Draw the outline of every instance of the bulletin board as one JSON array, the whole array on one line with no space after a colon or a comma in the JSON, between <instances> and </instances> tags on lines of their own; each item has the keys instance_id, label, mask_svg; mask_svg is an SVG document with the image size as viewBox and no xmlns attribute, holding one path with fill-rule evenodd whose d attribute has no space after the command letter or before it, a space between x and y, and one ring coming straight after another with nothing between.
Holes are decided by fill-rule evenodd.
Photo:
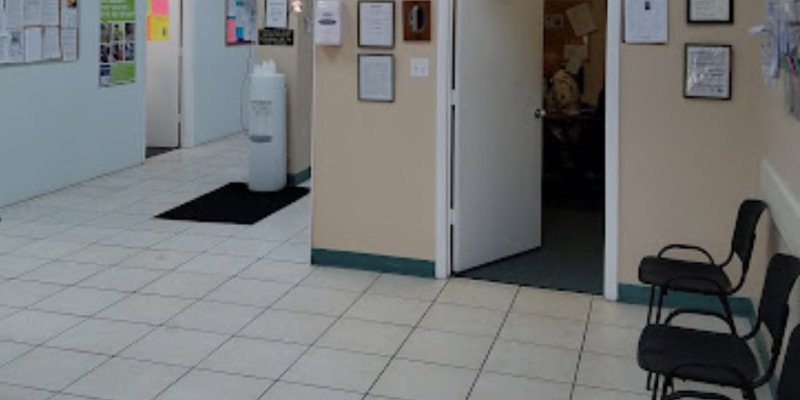
<instances>
[{"instance_id":1,"label":"bulletin board","mask_svg":"<svg viewBox=\"0 0 800 400\"><path fill-rule=\"evenodd\" d=\"M227 46L254 44L258 39L257 18L257 0L226 0L225 41Z\"/></svg>"},{"instance_id":2,"label":"bulletin board","mask_svg":"<svg viewBox=\"0 0 800 400\"><path fill-rule=\"evenodd\" d=\"M547 1L545 7L545 52L552 52L562 54L566 61L578 55L584 63L589 61L588 42L588 38L576 34L567 15L568 10L586 3L586 0L572 0L570 1Z\"/></svg>"},{"instance_id":3,"label":"bulletin board","mask_svg":"<svg viewBox=\"0 0 800 400\"><path fill-rule=\"evenodd\" d=\"M41 63L46 62L71 62L78 60L79 15L78 0L0 0L0 66Z\"/></svg>"}]
</instances>

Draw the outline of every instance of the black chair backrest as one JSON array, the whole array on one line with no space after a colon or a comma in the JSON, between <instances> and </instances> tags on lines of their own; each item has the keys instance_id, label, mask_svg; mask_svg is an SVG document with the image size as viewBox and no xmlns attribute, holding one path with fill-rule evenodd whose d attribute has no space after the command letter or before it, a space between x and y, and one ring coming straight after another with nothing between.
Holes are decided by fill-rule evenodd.
<instances>
[{"instance_id":1,"label":"black chair backrest","mask_svg":"<svg viewBox=\"0 0 800 400\"><path fill-rule=\"evenodd\" d=\"M756 232L758 224L762 214L767 209L767 205L764 201L750 199L743 202L740 206L736 222L732 244L732 252L739 257L743 267L743 275L746 275L749 269L751 257L756 239Z\"/></svg>"},{"instance_id":2,"label":"black chair backrest","mask_svg":"<svg viewBox=\"0 0 800 400\"><path fill-rule=\"evenodd\" d=\"M800 259L784 254L777 254L770 261L759 307L758 320L765 325L770 334L773 341L773 350L772 355L776 358L782 347L789 314L789 299L796 281L800 275Z\"/></svg>"},{"instance_id":3,"label":"black chair backrest","mask_svg":"<svg viewBox=\"0 0 800 400\"><path fill-rule=\"evenodd\" d=\"M777 400L791 400L800 399L800 327L796 327L791 337L788 346L782 373L780 382L777 391Z\"/></svg>"}]
</instances>

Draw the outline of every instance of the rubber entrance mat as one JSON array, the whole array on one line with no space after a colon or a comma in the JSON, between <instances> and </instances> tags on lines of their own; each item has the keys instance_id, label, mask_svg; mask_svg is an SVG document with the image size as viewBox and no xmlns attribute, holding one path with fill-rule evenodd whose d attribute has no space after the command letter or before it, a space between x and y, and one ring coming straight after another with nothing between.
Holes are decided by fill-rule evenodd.
<instances>
[{"instance_id":1,"label":"rubber entrance mat","mask_svg":"<svg viewBox=\"0 0 800 400\"><path fill-rule=\"evenodd\" d=\"M231 183L225 186L162 214L156 217L161 219L186 221L251 225L256 223L288 206L307 195L311 191L307 188L301 187L289 187L277 192L258 193L250 191L246 183Z\"/></svg>"}]
</instances>

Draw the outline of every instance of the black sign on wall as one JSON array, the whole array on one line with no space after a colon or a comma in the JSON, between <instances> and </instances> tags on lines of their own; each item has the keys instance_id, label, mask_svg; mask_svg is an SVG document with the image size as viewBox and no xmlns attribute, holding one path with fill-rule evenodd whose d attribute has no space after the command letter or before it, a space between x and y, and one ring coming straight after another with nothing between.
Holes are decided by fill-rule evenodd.
<instances>
[{"instance_id":1,"label":"black sign on wall","mask_svg":"<svg viewBox=\"0 0 800 400\"><path fill-rule=\"evenodd\" d=\"M259 44L262 45L287 46L294 46L294 29L272 28L264 28L259 31Z\"/></svg>"}]
</instances>

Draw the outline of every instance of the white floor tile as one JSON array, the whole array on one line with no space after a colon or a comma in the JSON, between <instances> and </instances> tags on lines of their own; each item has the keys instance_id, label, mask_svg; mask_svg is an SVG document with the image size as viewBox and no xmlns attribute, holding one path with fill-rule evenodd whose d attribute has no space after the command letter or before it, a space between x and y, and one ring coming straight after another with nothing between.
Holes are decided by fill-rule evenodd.
<instances>
[{"instance_id":1,"label":"white floor tile","mask_svg":"<svg viewBox=\"0 0 800 400\"><path fill-rule=\"evenodd\" d=\"M180 312L190 305L193 301L184 299L162 297L153 295L141 295L137 294L129 297L107 309L98 315L100 318L133 322L153 324L161 324Z\"/></svg>"},{"instance_id":2,"label":"white floor tile","mask_svg":"<svg viewBox=\"0 0 800 400\"><path fill-rule=\"evenodd\" d=\"M184 374L187 370L181 367L115 358L102 365L66 389L65 393L105 399L122 400L150 400L163 391Z\"/></svg>"},{"instance_id":3,"label":"white floor tile","mask_svg":"<svg viewBox=\"0 0 800 400\"><path fill-rule=\"evenodd\" d=\"M647 307L643 306L612 302L599 298L595 298L592 303L591 317L590 319L592 323L610 325L638 329L643 329L647 322Z\"/></svg>"},{"instance_id":4,"label":"white floor tile","mask_svg":"<svg viewBox=\"0 0 800 400\"><path fill-rule=\"evenodd\" d=\"M224 238L218 236L204 235L197 235L185 233L180 233L180 234L152 247L156 249L192 252L203 252L222 242Z\"/></svg>"},{"instance_id":5,"label":"white floor tile","mask_svg":"<svg viewBox=\"0 0 800 400\"><path fill-rule=\"evenodd\" d=\"M61 390L108 359L104 356L54 349L38 348L8 364L0 370L0 382L54 391Z\"/></svg>"},{"instance_id":6,"label":"white floor tile","mask_svg":"<svg viewBox=\"0 0 800 400\"><path fill-rule=\"evenodd\" d=\"M471 400L493 400L497 399L510 400L528 400L532 399L541 400L570 400L571 390L571 384L558 383L490 373L482 373L479 377L475 385L469 398Z\"/></svg>"},{"instance_id":7,"label":"white floor tile","mask_svg":"<svg viewBox=\"0 0 800 400\"><path fill-rule=\"evenodd\" d=\"M244 338L233 338L209 356L206 360L201 363L200 368L205 369L239 375L271 379L277 379L302 355L307 347L299 345Z\"/></svg>"},{"instance_id":8,"label":"white floor tile","mask_svg":"<svg viewBox=\"0 0 800 400\"><path fill-rule=\"evenodd\" d=\"M477 371L402 360L393 360L371 391L372 394L394 398L421 400L458 400L466 398L477 375Z\"/></svg>"},{"instance_id":9,"label":"white floor tile","mask_svg":"<svg viewBox=\"0 0 800 400\"><path fill-rule=\"evenodd\" d=\"M352 392L339 391L283 382L278 382L259 400L361 400L363 396Z\"/></svg>"},{"instance_id":10,"label":"white floor tile","mask_svg":"<svg viewBox=\"0 0 800 400\"><path fill-rule=\"evenodd\" d=\"M521 288L515 301L512 307L512 311L518 313L586 321L590 312L591 297L586 295L530 288Z\"/></svg>"},{"instance_id":11,"label":"white floor tile","mask_svg":"<svg viewBox=\"0 0 800 400\"><path fill-rule=\"evenodd\" d=\"M517 286L464 279L451 279L441 293L437 301L441 303L447 303L473 307L479 307L502 311L508 311L515 296L517 291Z\"/></svg>"},{"instance_id":12,"label":"white floor tile","mask_svg":"<svg viewBox=\"0 0 800 400\"><path fill-rule=\"evenodd\" d=\"M302 286L307 286L323 288L361 292L367 289L375 280L379 274L371 272L325 267L327 268L317 268L305 279L301 283Z\"/></svg>"},{"instance_id":13,"label":"white floor tile","mask_svg":"<svg viewBox=\"0 0 800 400\"><path fill-rule=\"evenodd\" d=\"M146 286L160 277L165 273L162 271L134 268L109 268L104 271L97 274L79 284L81 287L120 291L127 292L134 292Z\"/></svg>"},{"instance_id":14,"label":"white floor tile","mask_svg":"<svg viewBox=\"0 0 800 400\"><path fill-rule=\"evenodd\" d=\"M187 330L176 328L161 327L151 332L121 353L119 357L192 367L197 364L227 340L228 336L219 334Z\"/></svg>"},{"instance_id":15,"label":"white floor tile","mask_svg":"<svg viewBox=\"0 0 800 400\"><path fill-rule=\"evenodd\" d=\"M350 309L346 314L347 317L379 322L413 326L417 324L423 316L431 304L426 301L374 295L367 294L361 297Z\"/></svg>"},{"instance_id":16,"label":"white floor tile","mask_svg":"<svg viewBox=\"0 0 800 400\"><path fill-rule=\"evenodd\" d=\"M328 349L312 348L289 370L283 378L284 381L351 391L361 393L365 393L372 385L388 362L390 358L372 355L367 355Z\"/></svg>"},{"instance_id":17,"label":"white floor tile","mask_svg":"<svg viewBox=\"0 0 800 400\"><path fill-rule=\"evenodd\" d=\"M461 335L451 333L421 329L416 329L403 346L397 356L399 358L464 368L480 369L489 352L493 342L493 338Z\"/></svg>"},{"instance_id":18,"label":"white floor tile","mask_svg":"<svg viewBox=\"0 0 800 400\"><path fill-rule=\"evenodd\" d=\"M132 248L148 248L164 241L173 236L173 234L142 230L128 230L108 238L101 240L99 243L106 245L111 245Z\"/></svg>"},{"instance_id":19,"label":"white floor tile","mask_svg":"<svg viewBox=\"0 0 800 400\"><path fill-rule=\"evenodd\" d=\"M156 400L256 400L271 386L272 380L259 379L236 376L206 371L196 371L191 372L182 378L163 393Z\"/></svg>"},{"instance_id":20,"label":"white floor tile","mask_svg":"<svg viewBox=\"0 0 800 400\"><path fill-rule=\"evenodd\" d=\"M281 242L272 242L256 239L233 238L229 238L207 251L212 254L217 254L237 256L244 256L258 258L264 257L272 251L281 246Z\"/></svg>"},{"instance_id":21,"label":"white floor tile","mask_svg":"<svg viewBox=\"0 0 800 400\"><path fill-rule=\"evenodd\" d=\"M592 388L581 386L576 386L573 395L573 400L648 400L651 398L649 395L628 393L611 390Z\"/></svg>"},{"instance_id":22,"label":"white floor tile","mask_svg":"<svg viewBox=\"0 0 800 400\"><path fill-rule=\"evenodd\" d=\"M297 263L311 263L311 250L309 244L304 244L286 243L267 254L266 258L273 260Z\"/></svg>"},{"instance_id":23,"label":"white floor tile","mask_svg":"<svg viewBox=\"0 0 800 400\"><path fill-rule=\"evenodd\" d=\"M47 283L51 283L65 285L73 285L105 269L107 267L96 264L89 264L66 261L55 261L25 274L19 277L19 279Z\"/></svg>"},{"instance_id":24,"label":"white floor tile","mask_svg":"<svg viewBox=\"0 0 800 400\"><path fill-rule=\"evenodd\" d=\"M215 223L200 223L192 226L185 232L189 234L229 237L235 236L248 228L247 226L235 224Z\"/></svg>"},{"instance_id":25,"label":"white floor tile","mask_svg":"<svg viewBox=\"0 0 800 400\"><path fill-rule=\"evenodd\" d=\"M228 281L208 295L206 299L220 302L261 307L269 307L284 295L292 288L291 284L264 281L248 279L235 278Z\"/></svg>"},{"instance_id":26,"label":"white floor tile","mask_svg":"<svg viewBox=\"0 0 800 400\"><path fill-rule=\"evenodd\" d=\"M512 313L508 317L500 333L500 339L508 341L524 342L542 345L553 346L579 350L583 343L586 322Z\"/></svg>"},{"instance_id":27,"label":"white floor tile","mask_svg":"<svg viewBox=\"0 0 800 400\"><path fill-rule=\"evenodd\" d=\"M56 314L30 310L25 310L12 315L1 322L0 327L0 340L10 340L18 342L38 345L43 343L85 320L79 317Z\"/></svg>"},{"instance_id":28,"label":"white floor tile","mask_svg":"<svg viewBox=\"0 0 800 400\"><path fill-rule=\"evenodd\" d=\"M223 276L211 275L174 271L163 276L141 289L140 292L146 294L153 294L186 298L198 299L203 297L219 286L229 278Z\"/></svg>"},{"instance_id":29,"label":"white floor tile","mask_svg":"<svg viewBox=\"0 0 800 400\"><path fill-rule=\"evenodd\" d=\"M243 336L257 338L274 341L278 341L308 345L313 344L334 322L336 318L320 315L306 314L275 310L269 310L256 319L244 329L239 335Z\"/></svg>"},{"instance_id":30,"label":"white floor tile","mask_svg":"<svg viewBox=\"0 0 800 400\"><path fill-rule=\"evenodd\" d=\"M232 276L236 275L241 271L256 261L254 257L241 257L224 255L210 254L203 254L193 259L179 267L177 271L209 274L213 275Z\"/></svg>"},{"instance_id":31,"label":"white floor tile","mask_svg":"<svg viewBox=\"0 0 800 400\"><path fill-rule=\"evenodd\" d=\"M117 235L123 231L117 228L103 228L87 226L79 226L69 229L54 236L53 239L72 242L88 244L93 244L116 235Z\"/></svg>"},{"instance_id":32,"label":"white floor tile","mask_svg":"<svg viewBox=\"0 0 800 400\"><path fill-rule=\"evenodd\" d=\"M47 346L101 354L115 355L142 337L153 329L151 326L124 322L104 320L88 320L72 328L46 343Z\"/></svg>"},{"instance_id":33,"label":"white floor tile","mask_svg":"<svg viewBox=\"0 0 800 400\"><path fill-rule=\"evenodd\" d=\"M14 251L13 254L24 256L56 259L78 251L86 246L86 244L66 241L48 240L47 239L37 241Z\"/></svg>"},{"instance_id":34,"label":"white floor tile","mask_svg":"<svg viewBox=\"0 0 800 400\"><path fill-rule=\"evenodd\" d=\"M528 344L498 341L492 349L485 365L485 371L511 375L566 383L570 383L574 380L579 358L579 351Z\"/></svg>"},{"instance_id":35,"label":"white floor tile","mask_svg":"<svg viewBox=\"0 0 800 400\"><path fill-rule=\"evenodd\" d=\"M393 325L350 319L341 319L328 330L316 344L315 346L387 356L393 356L411 332L411 327Z\"/></svg>"},{"instance_id":36,"label":"white floor tile","mask_svg":"<svg viewBox=\"0 0 800 400\"><path fill-rule=\"evenodd\" d=\"M0 254L0 278L15 278L29 272L50 262L48 259L23 256L8 254Z\"/></svg>"},{"instance_id":37,"label":"white floor tile","mask_svg":"<svg viewBox=\"0 0 800 400\"><path fill-rule=\"evenodd\" d=\"M294 284L298 283L308 276L315 269L309 265L288 263L268 260L260 260L247 268L239 274L239 277L272 281Z\"/></svg>"},{"instance_id":38,"label":"white floor tile","mask_svg":"<svg viewBox=\"0 0 800 400\"><path fill-rule=\"evenodd\" d=\"M436 303L428 312L421 322L419 327L449 332L470 335L494 337L499 330L504 318L504 313L492 310Z\"/></svg>"},{"instance_id":39,"label":"white floor tile","mask_svg":"<svg viewBox=\"0 0 800 400\"><path fill-rule=\"evenodd\" d=\"M28 245L35 242L34 240L25 238L8 236L0 235L0 254L12 252L18 249Z\"/></svg>"},{"instance_id":40,"label":"white floor tile","mask_svg":"<svg viewBox=\"0 0 800 400\"><path fill-rule=\"evenodd\" d=\"M128 294L113 291L85 288L71 287L48 298L32 306L33 309L58 313L71 314L81 316L92 316L123 299Z\"/></svg>"},{"instance_id":41,"label":"white floor tile","mask_svg":"<svg viewBox=\"0 0 800 400\"><path fill-rule=\"evenodd\" d=\"M0 383L0 398L10 400L43 400L50 399L54 394L54 392L45 391L8 385Z\"/></svg>"},{"instance_id":42,"label":"white floor tile","mask_svg":"<svg viewBox=\"0 0 800 400\"><path fill-rule=\"evenodd\" d=\"M167 326L226 334L232 334L236 333L253 320L258 315L262 312L262 308L218 303L206 301L201 301L193 305L174 317L166 323Z\"/></svg>"},{"instance_id":43,"label":"white floor tile","mask_svg":"<svg viewBox=\"0 0 800 400\"><path fill-rule=\"evenodd\" d=\"M635 359L624 358L602 355L598 355L591 353L584 353L582 356L576 382L578 385L636 393L640 393L647 394L646 381L647 375L637 364Z\"/></svg>"},{"instance_id":44,"label":"white floor tile","mask_svg":"<svg viewBox=\"0 0 800 400\"><path fill-rule=\"evenodd\" d=\"M65 289L65 286L35 282L12 280L0 284L0 305L15 307L24 307L32 305L53 295Z\"/></svg>"},{"instance_id":45,"label":"white floor tile","mask_svg":"<svg viewBox=\"0 0 800 400\"><path fill-rule=\"evenodd\" d=\"M20 343L8 342L0 342L0 367L1 367L22 355L26 353L35 347L30 345Z\"/></svg>"},{"instance_id":46,"label":"white floor tile","mask_svg":"<svg viewBox=\"0 0 800 400\"><path fill-rule=\"evenodd\" d=\"M128 248L117 246L92 245L90 246L64 257L64 259L72 261L105 265L114 265L121 262L137 253L137 249Z\"/></svg>"},{"instance_id":47,"label":"white floor tile","mask_svg":"<svg viewBox=\"0 0 800 400\"><path fill-rule=\"evenodd\" d=\"M128 267L135 267L148 269L165 270L173 270L200 254L199 253L171 251L167 250L143 250L143 251L122 262L119 266Z\"/></svg>"},{"instance_id":48,"label":"white floor tile","mask_svg":"<svg viewBox=\"0 0 800 400\"><path fill-rule=\"evenodd\" d=\"M637 352L637 344L641 335L641 329L636 329L596 324L590 324L586 336L584 350L588 352L623 357L636 358Z\"/></svg>"},{"instance_id":49,"label":"white floor tile","mask_svg":"<svg viewBox=\"0 0 800 400\"><path fill-rule=\"evenodd\" d=\"M298 312L327 315L337 317L342 315L356 300L360 294L353 292L310 287L296 287L274 305L275 309Z\"/></svg>"}]
</instances>

